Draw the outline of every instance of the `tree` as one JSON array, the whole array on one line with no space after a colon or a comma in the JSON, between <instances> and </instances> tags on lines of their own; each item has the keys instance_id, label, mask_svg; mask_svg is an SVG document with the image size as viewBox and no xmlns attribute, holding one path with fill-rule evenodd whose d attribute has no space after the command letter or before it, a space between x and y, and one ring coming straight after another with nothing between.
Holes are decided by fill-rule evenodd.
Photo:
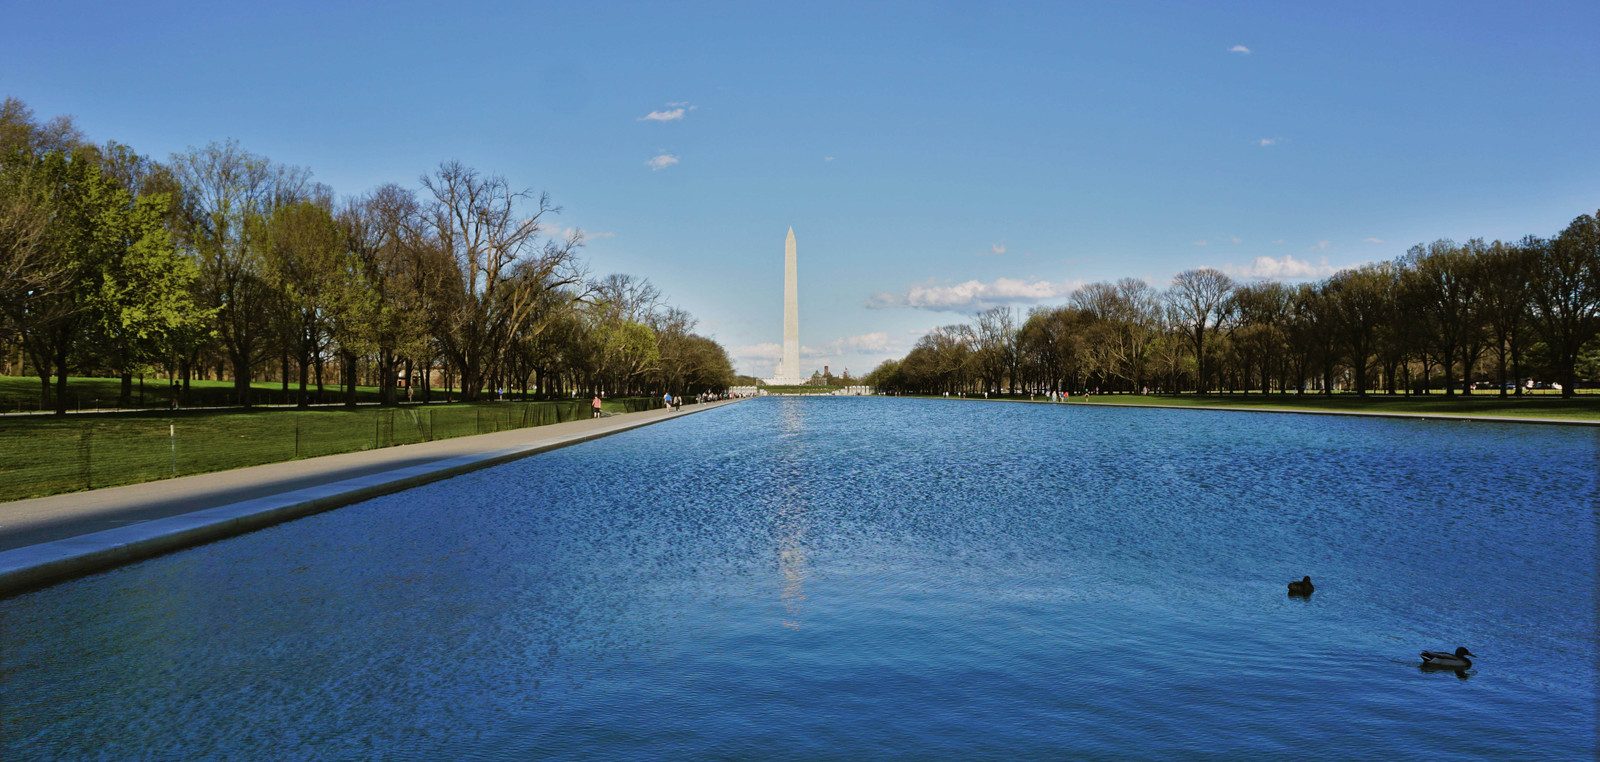
<instances>
[{"instance_id":1,"label":"tree","mask_svg":"<svg viewBox=\"0 0 1600 762\"><path fill-rule=\"evenodd\" d=\"M1081 327L1091 318L1081 310L1071 307L1040 307L1032 310L1019 332L1018 343L1026 365L1046 389L1053 391L1070 391L1076 387L1083 363L1085 350Z\"/></svg>"},{"instance_id":2,"label":"tree","mask_svg":"<svg viewBox=\"0 0 1600 762\"><path fill-rule=\"evenodd\" d=\"M298 368L298 406L305 407L310 403L307 391L310 369L326 345L335 317L350 300L346 292L366 292L353 256L346 246L344 233L329 210L325 196L317 202L306 200L282 206L273 211L267 223L263 275L270 286L278 292L284 316L283 339Z\"/></svg>"},{"instance_id":3,"label":"tree","mask_svg":"<svg viewBox=\"0 0 1600 762\"><path fill-rule=\"evenodd\" d=\"M1229 304L1228 298L1234 287L1232 280L1226 275L1212 268L1200 268L1182 272L1175 276L1167 297L1175 316L1188 338L1196 361L1196 391L1203 394L1208 388L1208 365L1206 359L1206 341L1225 317Z\"/></svg>"},{"instance_id":4,"label":"tree","mask_svg":"<svg viewBox=\"0 0 1600 762\"><path fill-rule=\"evenodd\" d=\"M1446 396L1453 396L1455 389L1454 362L1459 350L1468 343L1467 334L1475 328L1470 321L1475 284L1468 270L1468 261L1454 242L1442 238L1426 246L1418 245L1409 249L1407 262L1415 274L1416 295L1429 328L1427 335L1441 360ZM1470 377L1470 361L1463 355L1464 373Z\"/></svg>"},{"instance_id":5,"label":"tree","mask_svg":"<svg viewBox=\"0 0 1600 762\"><path fill-rule=\"evenodd\" d=\"M1495 241L1481 259L1483 291L1482 314L1489 330L1491 351L1495 353L1499 394L1502 398L1508 394L1508 363L1520 378L1520 359L1530 298L1531 251L1537 248L1536 243L1525 247ZM1519 383L1514 385L1519 395L1523 387Z\"/></svg>"},{"instance_id":6,"label":"tree","mask_svg":"<svg viewBox=\"0 0 1600 762\"><path fill-rule=\"evenodd\" d=\"M1263 394L1270 392L1273 363L1277 361L1281 366L1285 332L1294 293L1281 283L1265 281L1240 287L1234 291L1232 312L1235 316L1235 344L1248 366L1253 364L1259 373L1258 380ZM1251 372L1247 366L1246 375Z\"/></svg>"},{"instance_id":7,"label":"tree","mask_svg":"<svg viewBox=\"0 0 1600 762\"><path fill-rule=\"evenodd\" d=\"M38 176L27 168L0 162L0 304L5 308L0 313L0 340L8 340L18 335L29 322L27 307L33 299L52 297L68 286L68 273L59 259L52 257L47 241L50 219L49 194Z\"/></svg>"},{"instance_id":8,"label":"tree","mask_svg":"<svg viewBox=\"0 0 1600 762\"><path fill-rule=\"evenodd\" d=\"M1330 278L1324 290L1328 300L1329 311L1334 323L1333 327L1343 345L1355 383L1355 390L1359 396L1366 396L1369 365L1375 349L1380 323L1386 315L1385 307L1388 299L1386 288L1388 277L1383 266L1370 266L1339 272Z\"/></svg>"},{"instance_id":9,"label":"tree","mask_svg":"<svg viewBox=\"0 0 1600 762\"><path fill-rule=\"evenodd\" d=\"M185 189L185 206L180 241L200 263L199 293L204 306L217 311L215 328L232 365L236 401L247 407L251 402L250 385L255 367L271 352L272 321L280 296L269 281L264 258L269 241L265 222L277 208L303 200L310 189L310 173L302 168L274 164L270 160L246 152L231 140L172 156L173 170Z\"/></svg>"},{"instance_id":10,"label":"tree","mask_svg":"<svg viewBox=\"0 0 1600 762\"><path fill-rule=\"evenodd\" d=\"M1008 376L1015 391L1015 370L1017 363L1017 329L1015 312L1010 307L996 306L977 315L974 333L974 356L985 390L1000 390Z\"/></svg>"},{"instance_id":11,"label":"tree","mask_svg":"<svg viewBox=\"0 0 1600 762\"><path fill-rule=\"evenodd\" d=\"M432 197L420 214L419 230L439 250L444 271L429 299L433 309L433 331L441 349L460 373L464 399L478 400L485 380L494 376L511 340L531 317L541 292L571 286L581 281L574 254L583 241L579 232L563 240L543 240L541 218L557 211L546 194L537 197L532 215L522 216L518 207L533 196L528 191L516 192L502 176L486 176L455 161L442 163L434 175L422 177L422 185Z\"/></svg>"},{"instance_id":12,"label":"tree","mask_svg":"<svg viewBox=\"0 0 1600 762\"><path fill-rule=\"evenodd\" d=\"M591 334L594 338L593 349L597 353L602 376L609 381L613 393L625 393L635 390L634 382L645 373L656 370L659 360L659 350L654 332L645 324L629 320L616 320L597 325Z\"/></svg>"},{"instance_id":13,"label":"tree","mask_svg":"<svg viewBox=\"0 0 1600 762\"><path fill-rule=\"evenodd\" d=\"M1552 241L1525 240L1524 247L1530 254L1535 274L1530 282L1533 321L1552 353L1564 397L1572 397L1577 380L1575 370L1581 347L1600 331L1600 218L1598 210L1595 215L1580 215Z\"/></svg>"}]
</instances>

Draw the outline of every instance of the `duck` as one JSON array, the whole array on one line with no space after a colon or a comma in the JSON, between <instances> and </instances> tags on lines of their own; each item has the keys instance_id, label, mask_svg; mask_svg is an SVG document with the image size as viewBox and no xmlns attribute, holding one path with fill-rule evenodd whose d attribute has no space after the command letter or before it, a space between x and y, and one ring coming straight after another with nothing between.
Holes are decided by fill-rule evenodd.
<instances>
[{"instance_id":1,"label":"duck","mask_svg":"<svg viewBox=\"0 0 1600 762\"><path fill-rule=\"evenodd\" d=\"M1424 651L1420 653L1424 667L1436 667L1463 670L1471 667L1472 663L1470 657L1476 657L1466 647L1458 647L1454 653L1442 652Z\"/></svg>"},{"instance_id":2,"label":"duck","mask_svg":"<svg viewBox=\"0 0 1600 762\"><path fill-rule=\"evenodd\" d=\"M1308 596L1314 591L1314 587L1309 576L1305 576L1302 580L1288 583L1288 590L1289 594L1294 595Z\"/></svg>"}]
</instances>

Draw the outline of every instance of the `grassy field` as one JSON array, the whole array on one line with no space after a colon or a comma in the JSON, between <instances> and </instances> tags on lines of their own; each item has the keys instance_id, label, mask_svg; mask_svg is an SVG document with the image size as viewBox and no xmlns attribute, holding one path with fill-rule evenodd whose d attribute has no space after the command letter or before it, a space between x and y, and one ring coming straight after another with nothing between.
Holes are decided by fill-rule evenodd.
<instances>
[{"instance_id":1,"label":"grassy field","mask_svg":"<svg viewBox=\"0 0 1600 762\"><path fill-rule=\"evenodd\" d=\"M117 409L121 381L115 378L68 377L67 396L69 410ZM0 412L17 412L39 410L40 384L37 377L0 376ZM191 381L190 406L196 407L233 406L233 381ZM140 404L139 384L137 377L134 381L132 408L166 409L169 405L169 382L164 379L147 378L144 384L143 405ZM298 383L291 383L288 391L284 393L281 382L256 382L251 385L256 403L267 405L292 404L297 400ZM380 401L380 390L375 387L358 387L358 402L373 403ZM323 400L330 403L343 401L342 389L331 385L324 388ZM55 394L55 382L52 377L51 394ZM308 393L315 394L315 386L308 388Z\"/></svg>"},{"instance_id":2,"label":"grassy field","mask_svg":"<svg viewBox=\"0 0 1600 762\"><path fill-rule=\"evenodd\" d=\"M1108 404L1158 405L1215 408L1272 408L1327 412L1366 413L1406 413L1454 416L1461 415L1515 418L1551 418L1600 421L1600 395L1584 394L1564 401L1557 393L1544 392L1500 398L1496 393L1478 393L1448 397L1438 393L1414 396L1371 394L1364 398L1351 394L1317 395L1274 394L1154 395L1149 396L1113 394L1093 396L1085 403L1082 395L1073 396L1071 404Z\"/></svg>"},{"instance_id":3,"label":"grassy field","mask_svg":"<svg viewBox=\"0 0 1600 762\"><path fill-rule=\"evenodd\" d=\"M343 408L166 411L67 417L15 416L0 420L0 501L11 500L195 474L295 459L484 433L571 420L590 416L589 399L554 402L508 402L349 409ZM660 406L659 399L610 399L603 408L614 414Z\"/></svg>"}]
</instances>

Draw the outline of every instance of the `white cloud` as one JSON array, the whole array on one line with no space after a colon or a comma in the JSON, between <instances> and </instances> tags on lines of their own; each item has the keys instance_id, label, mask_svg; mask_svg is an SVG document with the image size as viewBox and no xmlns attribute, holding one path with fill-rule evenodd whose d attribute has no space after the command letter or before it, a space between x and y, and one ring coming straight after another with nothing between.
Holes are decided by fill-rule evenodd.
<instances>
[{"instance_id":1,"label":"white cloud","mask_svg":"<svg viewBox=\"0 0 1600 762\"><path fill-rule=\"evenodd\" d=\"M1241 238L1233 235L1230 239L1231 243L1238 244L1242 242Z\"/></svg>"},{"instance_id":2,"label":"white cloud","mask_svg":"<svg viewBox=\"0 0 1600 762\"><path fill-rule=\"evenodd\" d=\"M730 353L736 359L771 360L780 359L783 353L782 345L774 342L764 342L756 344L739 346L732 349Z\"/></svg>"},{"instance_id":3,"label":"white cloud","mask_svg":"<svg viewBox=\"0 0 1600 762\"><path fill-rule=\"evenodd\" d=\"M980 251L975 254L978 256L996 256L1005 254L1008 250L1003 242L992 243L989 251Z\"/></svg>"},{"instance_id":4,"label":"white cloud","mask_svg":"<svg viewBox=\"0 0 1600 762\"><path fill-rule=\"evenodd\" d=\"M1198 246L1204 246L1208 245L1208 242L1204 240L1193 241L1193 245Z\"/></svg>"},{"instance_id":5,"label":"white cloud","mask_svg":"<svg viewBox=\"0 0 1600 762\"><path fill-rule=\"evenodd\" d=\"M1362 238L1362 241L1366 243L1379 244L1384 243L1384 240L1374 237Z\"/></svg>"},{"instance_id":6,"label":"white cloud","mask_svg":"<svg viewBox=\"0 0 1600 762\"><path fill-rule=\"evenodd\" d=\"M862 334L837 339L829 345L832 352L841 354L850 352L865 353L885 352L889 350L889 336L887 332L870 332Z\"/></svg>"},{"instance_id":7,"label":"white cloud","mask_svg":"<svg viewBox=\"0 0 1600 762\"><path fill-rule=\"evenodd\" d=\"M547 226L541 225L541 232L553 238L564 239L570 238L575 233L581 234L585 240L591 240L616 237L615 232L591 232L584 229L554 224Z\"/></svg>"},{"instance_id":8,"label":"white cloud","mask_svg":"<svg viewBox=\"0 0 1600 762\"><path fill-rule=\"evenodd\" d=\"M651 167L652 171L658 171L679 163L679 157L672 155L663 153L647 161L646 164Z\"/></svg>"},{"instance_id":9,"label":"white cloud","mask_svg":"<svg viewBox=\"0 0 1600 762\"><path fill-rule=\"evenodd\" d=\"M1258 145L1263 147L1275 145L1279 140L1276 138L1262 138L1258 140Z\"/></svg>"},{"instance_id":10,"label":"white cloud","mask_svg":"<svg viewBox=\"0 0 1600 762\"><path fill-rule=\"evenodd\" d=\"M1326 249L1331 246L1331 241L1327 240L1319 240L1316 245L1312 247L1313 251Z\"/></svg>"},{"instance_id":11,"label":"white cloud","mask_svg":"<svg viewBox=\"0 0 1600 762\"><path fill-rule=\"evenodd\" d=\"M1228 49L1231 52L1247 55L1251 54L1251 50L1245 46L1241 45L1235 45Z\"/></svg>"},{"instance_id":12,"label":"white cloud","mask_svg":"<svg viewBox=\"0 0 1600 762\"><path fill-rule=\"evenodd\" d=\"M662 122L682 120L688 111L692 111L696 108L685 101L666 103L668 108L664 110L654 110L644 116L637 119L637 121L658 121Z\"/></svg>"},{"instance_id":13,"label":"white cloud","mask_svg":"<svg viewBox=\"0 0 1600 762\"><path fill-rule=\"evenodd\" d=\"M1030 281L1021 279L1000 278L987 284L976 280L946 286L936 285L932 282L911 286L905 294L876 293L864 304L869 308L905 307L941 311L967 312L984 310L996 306L1019 303L1032 303L1067 295L1080 284L1075 282Z\"/></svg>"},{"instance_id":14,"label":"white cloud","mask_svg":"<svg viewBox=\"0 0 1600 762\"><path fill-rule=\"evenodd\" d=\"M1238 266L1228 263L1221 268L1224 273L1237 278L1248 279L1306 279L1327 277L1345 268L1330 266L1325 256L1317 263L1296 259L1291 255L1287 254L1280 259L1264 256L1256 258L1249 266Z\"/></svg>"},{"instance_id":15,"label":"white cloud","mask_svg":"<svg viewBox=\"0 0 1600 762\"><path fill-rule=\"evenodd\" d=\"M1273 244L1284 244L1286 240L1282 239L1275 239L1270 242Z\"/></svg>"},{"instance_id":16,"label":"white cloud","mask_svg":"<svg viewBox=\"0 0 1600 762\"><path fill-rule=\"evenodd\" d=\"M833 162L835 157L831 156L825 156L824 159L825 162Z\"/></svg>"}]
</instances>

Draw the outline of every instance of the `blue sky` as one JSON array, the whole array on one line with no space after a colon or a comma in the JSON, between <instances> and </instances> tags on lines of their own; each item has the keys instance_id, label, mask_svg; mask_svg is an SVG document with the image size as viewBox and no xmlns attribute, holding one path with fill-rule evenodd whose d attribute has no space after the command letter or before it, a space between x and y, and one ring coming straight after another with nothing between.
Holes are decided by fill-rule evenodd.
<instances>
[{"instance_id":1,"label":"blue sky","mask_svg":"<svg viewBox=\"0 0 1600 762\"><path fill-rule=\"evenodd\" d=\"M799 242L802 340L809 366L865 372L883 358L902 355L922 332L993 304L1059 304L1074 285L1135 275L1162 287L1181 269L1214 265L1238 276L1319 277L1338 267L1397 257L1410 245L1440 237L1506 239L1555 233L1576 215L1600 208L1600 3L1126 3L474 4L464 10L451 3L43 3L0 0L0 94L22 98L41 116L71 113L94 140L116 139L154 157L228 138L277 161L305 166L343 195L392 181L410 185L444 159L457 159L553 197L565 210L559 221L592 235L584 255L594 273L626 272L649 278L725 345L743 372L770 374L781 338L782 238L792 224Z\"/></svg>"}]
</instances>

